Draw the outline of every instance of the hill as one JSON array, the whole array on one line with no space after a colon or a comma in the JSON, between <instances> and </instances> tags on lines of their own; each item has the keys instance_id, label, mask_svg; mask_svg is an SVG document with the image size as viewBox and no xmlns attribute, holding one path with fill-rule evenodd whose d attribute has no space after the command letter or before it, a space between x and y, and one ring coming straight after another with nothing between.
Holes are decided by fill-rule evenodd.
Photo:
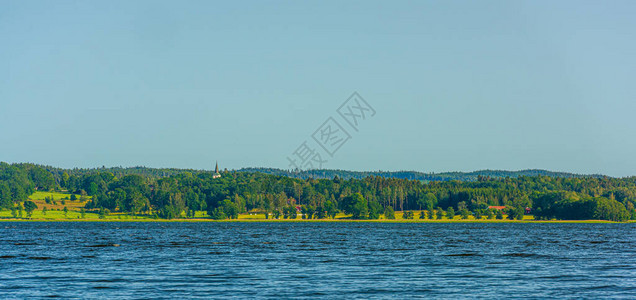
<instances>
[{"instance_id":1,"label":"hill","mask_svg":"<svg viewBox=\"0 0 636 300\"><path fill-rule=\"evenodd\" d=\"M535 176L545 176L555 178L601 178L609 176L596 174L586 175L562 172L557 172L535 169L515 171L495 170L483 170L471 172L457 172L427 173L412 171L365 171L329 170L314 170L292 171L270 168L241 168L238 172L257 172L280 176L303 179L311 178L318 179L330 179L336 176L344 180L353 179L362 179L366 177L373 176L388 178L392 178L427 181L449 181L453 180L464 181L477 181L479 177L502 178L516 178L524 176L532 177Z\"/></svg>"}]
</instances>

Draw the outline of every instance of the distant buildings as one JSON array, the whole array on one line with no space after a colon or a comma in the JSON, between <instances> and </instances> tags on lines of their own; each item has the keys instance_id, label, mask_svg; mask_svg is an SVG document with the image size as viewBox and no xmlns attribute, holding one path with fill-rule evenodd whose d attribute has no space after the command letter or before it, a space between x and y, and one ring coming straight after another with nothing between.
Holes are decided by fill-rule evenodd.
<instances>
[{"instance_id":1,"label":"distant buildings","mask_svg":"<svg viewBox=\"0 0 636 300\"><path fill-rule=\"evenodd\" d=\"M489 206L488 209L491 209L502 210L506 209L506 206Z\"/></svg>"}]
</instances>

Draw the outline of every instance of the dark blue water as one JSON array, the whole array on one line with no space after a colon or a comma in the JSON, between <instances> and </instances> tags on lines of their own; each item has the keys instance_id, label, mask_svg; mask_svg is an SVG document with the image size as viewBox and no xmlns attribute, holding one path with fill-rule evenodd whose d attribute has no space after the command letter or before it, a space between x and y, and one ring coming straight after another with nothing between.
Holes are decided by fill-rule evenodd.
<instances>
[{"instance_id":1,"label":"dark blue water","mask_svg":"<svg viewBox=\"0 0 636 300\"><path fill-rule=\"evenodd\" d=\"M378 223L46 223L0 223L0 298L58 297L63 298L151 298L155 299L216 298L450 298L636 298L636 224L400 224Z\"/></svg>"}]
</instances>

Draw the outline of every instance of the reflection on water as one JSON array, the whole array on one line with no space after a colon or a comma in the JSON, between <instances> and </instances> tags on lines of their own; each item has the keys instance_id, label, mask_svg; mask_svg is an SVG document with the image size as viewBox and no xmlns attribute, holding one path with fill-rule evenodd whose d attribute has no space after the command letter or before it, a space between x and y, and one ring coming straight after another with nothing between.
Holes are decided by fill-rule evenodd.
<instances>
[{"instance_id":1,"label":"reflection on water","mask_svg":"<svg viewBox=\"0 0 636 300\"><path fill-rule=\"evenodd\" d=\"M294 223L24 223L0 222L0 298L54 297L67 298L167 298L197 297L278 298L293 297L316 298L409 298L413 297L444 298L473 297L494 298L515 297L636 298L636 224L486 224Z\"/></svg>"}]
</instances>

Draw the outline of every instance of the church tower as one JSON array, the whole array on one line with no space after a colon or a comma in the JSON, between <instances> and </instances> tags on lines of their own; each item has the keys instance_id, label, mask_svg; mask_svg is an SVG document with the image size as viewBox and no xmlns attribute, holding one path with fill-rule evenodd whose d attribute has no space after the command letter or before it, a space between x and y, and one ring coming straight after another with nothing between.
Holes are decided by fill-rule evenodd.
<instances>
[{"instance_id":1,"label":"church tower","mask_svg":"<svg viewBox=\"0 0 636 300\"><path fill-rule=\"evenodd\" d=\"M215 173L213 174L213 178L220 178L221 176L220 172L219 174L218 162L217 160L215 168Z\"/></svg>"}]
</instances>

